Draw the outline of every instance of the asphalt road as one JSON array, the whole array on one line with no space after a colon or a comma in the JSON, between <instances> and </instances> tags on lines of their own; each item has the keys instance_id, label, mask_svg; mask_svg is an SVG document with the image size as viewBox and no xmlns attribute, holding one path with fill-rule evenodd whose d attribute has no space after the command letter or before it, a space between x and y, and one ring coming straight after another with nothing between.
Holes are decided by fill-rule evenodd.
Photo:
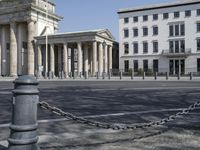
<instances>
[{"instance_id":1,"label":"asphalt road","mask_svg":"<svg viewBox=\"0 0 200 150\"><path fill-rule=\"evenodd\" d=\"M52 105L59 107L68 112L94 120L112 123L143 123L151 121L159 120L177 112L182 108L186 108L200 98L200 82L198 81L152 81L110 81L112 82L104 81L52 81L50 82L44 81L39 84L40 94L40 100L48 102ZM164 129L153 129L160 134L165 130L169 131L166 134L177 132L181 132L190 137L189 139L195 138L192 141L200 142L199 138L200 134L200 110L198 109L183 118L177 120L162 127ZM10 122L11 114L11 98L12 96L11 91L14 85L10 82L0 82L0 126ZM66 124L61 117L54 115L47 111L39 109L38 118L46 123L41 125L40 134L43 135L50 132L58 135L68 131L63 130L64 127L58 127ZM116 138L116 134L113 138L112 136L103 138L107 141L110 146L108 149L117 149L115 142L108 142L110 140ZM185 149L192 150L200 149L198 142L187 148L188 144L184 147L179 146L181 150ZM70 149L85 149L80 145L73 146L73 142L67 147ZM124 148L126 150L132 149L130 145L126 143L126 147L119 147L120 150ZM88 137L90 140L86 142L86 149L89 149L88 145L92 140L94 138ZM73 124L67 124L77 130L81 127L77 126ZM82 127L86 129L91 129L90 127L84 126ZM0 142L6 138L1 136ZM98 148L104 144L96 145ZM54 148L57 149L67 148L66 147ZM107 146L101 149L102 150L106 150ZM47 145L45 149L51 149ZM82 143L80 138L77 142ZM53 129L48 126L53 125ZM124 138L128 136L124 134ZM170 138L168 137L167 144ZM165 147L166 150L170 147ZM1 135L5 136L5 133ZM183 142L188 139L184 139ZM140 149L138 146L136 149ZM144 136L148 136L148 134Z\"/></svg>"}]
</instances>

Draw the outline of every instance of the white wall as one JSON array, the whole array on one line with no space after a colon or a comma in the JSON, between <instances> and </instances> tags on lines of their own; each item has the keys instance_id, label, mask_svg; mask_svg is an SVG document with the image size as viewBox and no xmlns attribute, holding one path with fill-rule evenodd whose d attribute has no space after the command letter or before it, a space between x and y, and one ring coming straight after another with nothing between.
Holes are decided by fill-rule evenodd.
<instances>
[{"instance_id":1,"label":"white wall","mask_svg":"<svg viewBox=\"0 0 200 150\"><path fill-rule=\"evenodd\" d=\"M200 16L196 16L196 9L200 9L200 3L195 5L181 6L177 7L158 9L144 11L124 13L119 14L119 50L120 64L119 62L120 70L124 68L123 60L129 60L130 67L133 60L136 59L140 60L148 58L150 62L154 58L159 58L159 68L168 68L169 64L168 59L161 56L162 51L169 48L169 44L168 39L174 39L185 38L185 49L191 49L195 56L191 56L187 58L185 64L187 68L196 67L196 57L200 57L199 53L197 50L196 37L200 37L200 33L197 33L196 28L196 21L200 20ZM185 36L181 37L175 37L169 38L169 27L168 23L174 22L178 22L183 20L185 23ZM159 50L156 57L153 52L152 41L157 40L159 44ZM149 46L147 54L143 54L143 48L142 41L148 41L148 46ZM138 54L133 54L133 42L138 42L139 46L139 50ZM159 29L159 32L158 36L153 36L152 26L157 25ZM127 42L129 43L129 54L124 55L124 48L123 44ZM149 32L147 37L143 37L143 32L142 28L145 26L148 27ZM139 28L139 36L135 38L133 35L133 28ZM129 29L129 38L124 38L123 30L127 28ZM185 17L185 10L192 10L191 17ZM180 17L176 19L174 17L174 11L180 11ZM159 19L153 22L153 14L159 14ZM139 21L136 23L133 22L133 16L139 16ZM169 19L163 19L163 13L169 13ZM143 15L148 15L148 21L143 22ZM129 16L129 23L124 24L124 18ZM149 59L151 55L152 59Z\"/></svg>"}]
</instances>

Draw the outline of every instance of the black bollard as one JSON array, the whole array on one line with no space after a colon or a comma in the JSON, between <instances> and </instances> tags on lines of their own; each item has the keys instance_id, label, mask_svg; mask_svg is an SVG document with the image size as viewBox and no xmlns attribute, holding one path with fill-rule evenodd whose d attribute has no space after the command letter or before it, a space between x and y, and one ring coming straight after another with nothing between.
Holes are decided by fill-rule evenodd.
<instances>
[{"instance_id":1,"label":"black bollard","mask_svg":"<svg viewBox=\"0 0 200 150\"><path fill-rule=\"evenodd\" d=\"M39 150L39 148L37 144L38 140L37 131L36 131L38 126L37 119L37 105L39 101L39 92L37 87L38 85L38 81L34 78L36 77L25 75L27 76L21 76L17 79L14 82L15 89L13 91L13 100L12 109L13 107L12 114L12 121L10 126L11 134L10 132L10 137L8 140L9 145L8 150Z\"/></svg>"},{"instance_id":2,"label":"black bollard","mask_svg":"<svg viewBox=\"0 0 200 150\"><path fill-rule=\"evenodd\" d=\"M99 72L96 72L96 75L98 81L99 79Z\"/></svg>"},{"instance_id":3,"label":"black bollard","mask_svg":"<svg viewBox=\"0 0 200 150\"><path fill-rule=\"evenodd\" d=\"M131 78L133 81L134 77L134 70L132 70L131 74Z\"/></svg>"}]
</instances>

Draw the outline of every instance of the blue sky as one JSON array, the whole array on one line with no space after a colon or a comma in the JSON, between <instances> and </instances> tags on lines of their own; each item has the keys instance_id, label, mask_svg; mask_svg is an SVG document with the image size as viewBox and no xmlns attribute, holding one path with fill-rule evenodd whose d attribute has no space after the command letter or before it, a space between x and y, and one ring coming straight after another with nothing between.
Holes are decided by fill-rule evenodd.
<instances>
[{"instance_id":1,"label":"blue sky","mask_svg":"<svg viewBox=\"0 0 200 150\"><path fill-rule=\"evenodd\" d=\"M118 39L118 18L117 11L122 8L125 8L141 6L149 4L158 3L171 2L176 0L54 0L57 6L56 8L56 12L60 15L64 17L64 19L60 22L59 26L60 28L59 32L69 32L86 30L99 29L106 28L110 30L116 39L117 41Z\"/></svg>"}]
</instances>

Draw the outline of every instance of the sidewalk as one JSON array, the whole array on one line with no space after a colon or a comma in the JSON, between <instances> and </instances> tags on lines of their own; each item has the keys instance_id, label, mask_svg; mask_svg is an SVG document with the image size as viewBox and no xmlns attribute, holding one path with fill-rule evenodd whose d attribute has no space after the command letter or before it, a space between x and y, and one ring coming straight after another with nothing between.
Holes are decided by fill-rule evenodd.
<instances>
[{"instance_id":1,"label":"sidewalk","mask_svg":"<svg viewBox=\"0 0 200 150\"><path fill-rule=\"evenodd\" d=\"M46 123L39 124L39 130L38 128L39 138L39 145L41 149L54 150L95 150L156 150L200 150L200 130L191 129L187 124L185 125L180 121L168 126L161 126L147 129L143 130L139 129L132 131L117 131L100 129L74 123L67 121L61 121L63 122L50 123L46 124ZM7 147L6 136L9 132L7 127L0 133L0 150L3 150L3 147Z\"/></svg>"}]
</instances>

